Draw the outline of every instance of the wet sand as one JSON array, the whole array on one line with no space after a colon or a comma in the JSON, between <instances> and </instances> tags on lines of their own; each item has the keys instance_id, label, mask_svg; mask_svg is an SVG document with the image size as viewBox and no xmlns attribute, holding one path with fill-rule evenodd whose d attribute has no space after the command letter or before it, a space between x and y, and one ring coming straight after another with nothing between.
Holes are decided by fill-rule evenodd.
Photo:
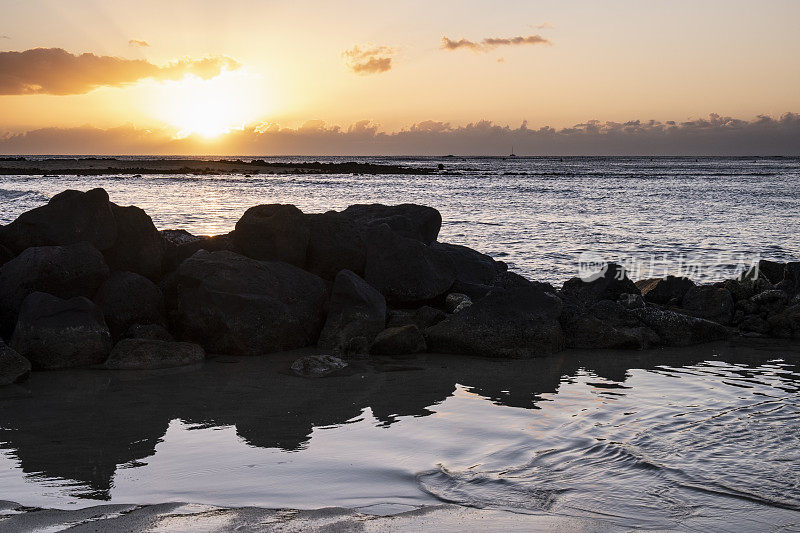
<instances>
[{"instance_id":1,"label":"wet sand","mask_svg":"<svg viewBox=\"0 0 800 533\"><path fill-rule=\"evenodd\" d=\"M348 161L338 162L277 162L258 159L229 159L209 160L187 159L159 159L77 158L30 159L21 157L0 158L0 175L79 175L84 176L118 174L142 175L147 174L195 174L199 175L232 174L254 175L262 174L430 174L435 171L431 168L410 167Z\"/></svg>"}]
</instances>

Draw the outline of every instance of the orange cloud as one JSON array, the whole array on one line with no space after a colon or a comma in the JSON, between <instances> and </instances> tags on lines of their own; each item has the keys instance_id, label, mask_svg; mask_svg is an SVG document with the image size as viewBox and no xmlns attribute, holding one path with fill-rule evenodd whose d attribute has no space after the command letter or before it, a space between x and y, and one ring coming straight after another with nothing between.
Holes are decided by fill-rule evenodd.
<instances>
[{"instance_id":1,"label":"orange cloud","mask_svg":"<svg viewBox=\"0 0 800 533\"><path fill-rule=\"evenodd\" d=\"M132 40L129 40L129 45L139 47L148 47L150 46L148 42L143 40L134 39L130 39Z\"/></svg>"},{"instance_id":2,"label":"orange cloud","mask_svg":"<svg viewBox=\"0 0 800 533\"><path fill-rule=\"evenodd\" d=\"M117 87L131 84L143 79L176 80L189 73L205 79L217 76L224 70L233 70L240 67L239 62L224 56L203 58L198 60L182 59L163 66L158 66L141 59L134 60L108 56L100 56L90 53L76 55L59 48L37 48L19 52L0 52L0 95L48 94L57 95L83 94L102 86Z\"/></svg>"},{"instance_id":3,"label":"orange cloud","mask_svg":"<svg viewBox=\"0 0 800 533\"><path fill-rule=\"evenodd\" d=\"M362 48L357 45L352 48L342 53L346 65L352 72L363 75L370 74L374 74L386 72L392 68L392 57L395 52L392 48L385 46L366 48Z\"/></svg>"},{"instance_id":4,"label":"orange cloud","mask_svg":"<svg viewBox=\"0 0 800 533\"><path fill-rule=\"evenodd\" d=\"M551 41L539 35L531 35L527 36L517 36L509 38L485 38L478 42L465 39L455 40L443 36L441 48L447 50L468 49L477 52L487 52L498 47L505 46L536 45L552 45Z\"/></svg>"}]
</instances>

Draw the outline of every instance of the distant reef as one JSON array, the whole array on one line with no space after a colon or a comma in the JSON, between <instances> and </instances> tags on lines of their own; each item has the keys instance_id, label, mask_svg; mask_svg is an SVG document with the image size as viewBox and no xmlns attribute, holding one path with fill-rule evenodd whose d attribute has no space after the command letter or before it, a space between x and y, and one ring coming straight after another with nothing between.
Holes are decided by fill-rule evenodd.
<instances>
[{"instance_id":1,"label":"distant reef","mask_svg":"<svg viewBox=\"0 0 800 533\"><path fill-rule=\"evenodd\" d=\"M124 158L106 157L46 158L4 157L0 160L0 175L95 175L118 174L191 174L202 175L225 174L280 174L284 173L333 174L404 174L423 175L437 172L432 168L412 167L354 162L309 162L305 161L289 162L274 162L261 159L235 160L226 159L212 160L157 158Z\"/></svg>"},{"instance_id":2,"label":"distant reef","mask_svg":"<svg viewBox=\"0 0 800 533\"><path fill-rule=\"evenodd\" d=\"M214 355L258 356L305 347L318 347L318 352L295 361L291 369L300 376L317 377L338 373L354 359L430 352L462 354L488 358L528 358L549 356L567 348L640 350L661 346L686 346L735 336L800 338L800 262L779 263L764 261L736 278L703 286L678 276L632 281L622 267L609 262L591 279L572 278L559 288L512 273L504 263L470 248L438 241L442 218L437 209L419 205L353 205L342 211L308 214L289 204L258 205L247 210L228 235L197 236L180 229L158 230L143 209L116 205L102 188L84 192L67 190L0 229L0 384L22 380L32 371L85 366L129 370L195 365Z\"/></svg>"}]
</instances>

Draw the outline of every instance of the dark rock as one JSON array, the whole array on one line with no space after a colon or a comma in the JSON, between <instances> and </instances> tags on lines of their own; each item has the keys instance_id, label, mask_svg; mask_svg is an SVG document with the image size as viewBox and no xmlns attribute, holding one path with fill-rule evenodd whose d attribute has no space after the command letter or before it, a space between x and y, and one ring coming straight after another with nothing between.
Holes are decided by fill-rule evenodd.
<instances>
[{"instance_id":1,"label":"dark rock","mask_svg":"<svg viewBox=\"0 0 800 533\"><path fill-rule=\"evenodd\" d=\"M425 244L430 244L436 241L442 222L441 214L435 208L413 204L405 204L390 206L379 204L361 204L351 206L344 210L342 214L364 228L375 227L385 224L395 233L401 236L420 241Z\"/></svg>"},{"instance_id":2,"label":"dark rock","mask_svg":"<svg viewBox=\"0 0 800 533\"><path fill-rule=\"evenodd\" d=\"M99 250L103 251L112 247L117 239L117 230L116 223L106 191L98 188L85 192L67 190L55 196L45 205L22 214L14 221L0 231L0 240L15 253L19 253L28 248L44 246L67 245L85 241L90 243Z\"/></svg>"},{"instance_id":3,"label":"dark rock","mask_svg":"<svg viewBox=\"0 0 800 533\"><path fill-rule=\"evenodd\" d=\"M449 313L456 313L463 310L472 305L472 301L469 296L459 293L449 293L445 299L445 307Z\"/></svg>"},{"instance_id":4,"label":"dark rock","mask_svg":"<svg viewBox=\"0 0 800 533\"><path fill-rule=\"evenodd\" d=\"M431 300L447 292L455 280L455 272L452 264L446 255L415 240L400 236L392 231L385 224L371 229L368 233L365 280L381 292L390 303L410 303Z\"/></svg>"},{"instance_id":5,"label":"dark rock","mask_svg":"<svg viewBox=\"0 0 800 533\"><path fill-rule=\"evenodd\" d=\"M327 318L320 337L318 345L323 348L338 349L348 346L352 352L355 345L351 344L352 339L359 337L365 338L368 344L385 328L386 320L386 302L383 295L350 270L341 270L336 276L332 287Z\"/></svg>"},{"instance_id":6,"label":"dark rock","mask_svg":"<svg viewBox=\"0 0 800 533\"><path fill-rule=\"evenodd\" d=\"M563 297L570 300L590 303L602 300L616 300L623 294L641 294L640 289L627 276L625 269L621 266L614 263L608 263L604 269L596 275L589 279L573 278L564 283L561 292Z\"/></svg>"},{"instance_id":7,"label":"dark rock","mask_svg":"<svg viewBox=\"0 0 800 533\"><path fill-rule=\"evenodd\" d=\"M271 204L250 207L237 223L233 236L235 251L254 259L286 262L301 268L305 266L310 234L310 228L303 212L293 205L283 204Z\"/></svg>"},{"instance_id":8,"label":"dark rock","mask_svg":"<svg viewBox=\"0 0 800 533\"><path fill-rule=\"evenodd\" d=\"M14 350L5 345L0 339L0 386L7 385L24 381L29 377L31 369L31 365L29 361Z\"/></svg>"},{"instance_id":9,"label":"dark rock","mask_svg":"<svg viewBox=\"0 0 800 533\"><path fill-rule=\"evenodd\" d=\"M200 343L208 352L236 355L257 355L312 345L317 342L322 325L327 292L326 283L318 277L286 263L259 261L228 251L212 252L201 250L182 263L172 280L168 302L178 338Z\"/></svg>"},{"instance_id":10,"label":"dark rock","mask_svg":"<svg viewBox=\"0 0 800 533\"><path fill-rule=\"evenodd\" d=\"M310 233L306 258L306 269L311 272L327 280L333 280L340 270L348 269L360 276L364 276L365 258L365 243L364 228L360 227L350 218L333 210L325 213L306 215Z\"/></svg>"},{"instance_id":11,"label":"dark rock","mask_svg":"<svg viewBox=\"0 0 800 533\"><path fill-rule=\"evenodd\" d=\"M730 336L730 330L718 323L672 311L660 309L654 306L649 306L642 308L629 311L656 333L664 344L668 346L684 346L725 339Z\"/></svg>"},{"instance_id":12,"label":"dark rock","mask_svg":"<svg viewBox=\"0 0 800 533\"><path fill-rule=\"evenodd\" d=\"M623 294L618 298L617 302L621 305L626 309L634 309L639 308L647 306L644 299L641 295L631 294Z\"/></svg>"},{"instance_id":13,"label":"dark rock","mask_svg":"<svg viewBox=\"0 0 800 533\"><path fill-rule=\"evenodd\" d=\"M191 365L202 362L205 358L205 353L202 347L196 344L184 342L174 342L159 340L137 338L133 339L124 339L118 342L103 366L109 369L156 369L177 367Z\"/></svg>"},{"instance_id":14,"label":"dark rock","mask_svg":"<svg viewBox=\"0 0 800 533\"><path fill-rule=\"evenodd\" d=\"M388 312L387 328L404 326L413 324L423 331L427 328L440 322L448 317L448 313L430 306L423 306L415 310L392 310Z\"/></svg>"},{"instance_id":15,"label":"dark rock","mask_svg":"<svg viewBox=\"0 0 800 533\"><path fill-rule=\"evenodd\" d=\"M659 337L626 309L621 303L608 300L602 300L586 308L576 308L567 306L561 314L560 321L566 340L567 346L573 348L586 348L645 349L660 342ZM635 296L641 299L640 295L625 295ZM644 306L632 307L638 309Z\"/></svg>"},{"instance_id":16,"label":"dark rock","mask_svg":"<svg viewBox=\"0 0 800 533\"><path fill-rule=\"evenodd\" d=\"M112 270L131 271L151 279L157 279L161 276L166 244L163 238L153 223L151 217L143 210L135 206L121 207L111 203L111 209L117 226L117 238L113 246L104 252L108 265Z\"/></svg>"},{"instance_id":17,"label":"dark rock","mask_svg":"<svg viewBox=\"0 0 800 533\"><path fill-rule=\"evenodd\" d=\"M19 354L29 359L35 369L53 369L83 366L101 363L106 360L111 349L111 337L100 309L86 298L76 297L66 300L40 292L34 292L25 299L22 305L11 345Z\"/></svg>"},{"instance_id":18,"label":"dark rock","mask_svg":"<svg viewBox=\"0 0 800 533\"><path fill-rule=\"evenodd\" d=\"M456 281L467 284L490 285L499 273L505 271L505 263L499 263L489 256L464 246L437 242L432 244L431 248L442 252L449 257L455 269Z\"/></svg>"},{"instance_id":19,"label":"dark rock","mask_svg":"<svg viewBox=\"0 0 800 533\"><path fill-rule=\"evenodd\" d=\"M377 355L406 355L424 352L426 349L426 343L422 333L416 325L407 325L399 327L389 328L381 332L375 339L370 350L371 353Z\"/></svg>"},{"instance_id":20,"label":"dark rock","mask_svg":"<svg viewBox=\"0 0 800 533\"><path fill-rule=\"evenodd\" d=\"M752 332L760 334L765 334L769 332L771 328L770 323L759 316L750 314L752 315L747 315L740 321L738 326L741 331L746 332Z\"/></svg>"},{"instance_id":21,"label":"dark rock","mask_svg":"<svg viewBox=\"0 0 800 533\"><path fill-rule=\"evenodd\" d=\"M800 293L800 262L790 262L785 265L784 277L783 280L787 287L787 291L791 294L796 294Z\"/></svg>"},{"instance_id":22,"label":"dark rock","mask_svg":"<svg viewBox=\"0 0 800 533\"><path fill-rule=\"evenodd\" d=\"M147 278L132 272L113 272L105 283L100 287L94 300L102 309L107 324L114 338L120 338L133 324L165 324L163 295L161 290Z\"/></svg>"},{"instance_id":23,"label":"dark rock","mask_svg":"<svg viewBox=\"0 0 800 533\"><path fill-rule=\"evenodd\" d=\"M771 290L775 288L771 282L761 275L759 278L748 278L730 279L714 285L728 290L735 301L748 299L766 290Z\"/></svg>"},{"instance_id":24,"label":"dark rock","mask_svg":"<svg viewBox=\"0 0 800 533\"><path fill-rule=\"evenodd\" d=\"M681 305L684 296L687 291L695 286L694 282L688 278L669 275L665 278L655 278L637 281L635 285L639 288L644 299L649 302L666 305L666 304Z\"/></svg>"},{"instance_id":25,"label":"dark rock","mask_svg":"<svg viewBox=\"0 0 800 533\"><path fill-rule=\"evenodd\" d=\"M784 279L785 264L767 260L760 260L756 268L748 272L748 277L756 277L763 276L774 285L774 284L778 283Z\"/></svg>"},{"instance_id":26,"label":"dark rock","mask_svg":"<svg viewBox=\"0 0 800 533\"><path fill-rule=\"evenodd\" d=\"M174 337L168 332L166 328L158 324L133 324L124 334L122 338L159 340L164 341L174 341Z\"/></svg>"},{"instance_id":27,"label":"dark rock","mask_svg":"<svg viewBox=\"0 0 800 533\"><path fill-rule=\"evenodd\" d=\"M509 276L500 282L481 300L459 313L448 317L425 331L429 349L434 352L451 353L491 357L525 358L551 354L563 349L565 345L563 332L557 319L562 309L562 302L556 295L546 289L547 285L530 282L519 276Z\"/></svg>"},{"instance_id":28,"label":"dark rock","mask_svg":"<svg viewBox=\"0 0 800 533\"><path fill-rule=\"evenodd\" d=\"M800 304L795 304L788 307L779 313L772 315L767 320L770 325L772 336L783 338L800 338Z\"/></svg>"},{"instance_id":29,"label":"dark rock","mask_svg":"<svg viewBox=\"0 0 800 533\"><path fill-rule=\"evenodd\" d=\"M314 355L302 357L296 360L292 363L291 368L294 373L300 376L314 378L323 377L348 366L348 363L337 357L330 355Z\"/></svg>"},{"instance_id":30,"label":"dark rock","mask_svg":"<svg viewBox=\"0 0 800 533\"><path fill-rule=\"evenodd\" d=\"M687 291L683 298L682 310L693 316L710 320L724 324L729 324L733 318L734 308L734 300L731 294L727 289L714 286L696 286Z\"/></svg>"},{"instance_id":31,"label":"dark rock","mask_svg":"<svg viewBox=\"0 0 800 533\"><path fill-rule=\"evenodd\" d=\"M0 267L15 257L12 251L0 244Z\"/></svg>"},{"instance_id":32,"label":"dark rock","mask_svg":"<svg viewBox=\"0 0 800 533\"><path fill-rule=\"evenodd\" d=\"M28 295L36 291L45 292L61 298L68 298L79 296L93 298L98 288L109 277L109 271L100 252L86 242L63 246L53 246L29 248L0 268L0 336L7 337L13 330L18 312L23 301Z\"/></svg>"},{"instance_id":33,"label":"dark rock","mask_svg":"<svg viewBox=\"0 0 800 533\"><path fill-rule=\"evenodd\" d=\"M789 300L788 294L780 290L768 290L752 296L749 301L753 304L754 311L770 314L779 311L785 307Z\"/></svg>"},{"instance_id":34,"label":"dark rock","mask_svg":"<svg viewBox=\"0 0 800 533\"><path fill-rule=\"evenodd\" d=\"M162 272L167 273L174 272L182 262L190 257L196 252L200 250L214 251L233 250L233 245L229 234L213 236L196 236L184 230L162 230L160 233L165 243L165 248L164 257L162 265Z\"/></svg>"}]
</instances>

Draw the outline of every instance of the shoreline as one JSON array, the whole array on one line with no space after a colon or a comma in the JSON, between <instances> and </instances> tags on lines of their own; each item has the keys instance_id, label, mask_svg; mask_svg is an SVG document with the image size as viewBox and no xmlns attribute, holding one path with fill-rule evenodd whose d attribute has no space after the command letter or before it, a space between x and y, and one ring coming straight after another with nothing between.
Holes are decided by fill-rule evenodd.
<instances>
[{"instance_id":1,"label":"shoreline","mask_svg":"<svg viewBox=\"0 0 800 533\"><path fill-rule=\"evenodd\" d=\"M120 159L112 157L89 157L32 159L7 157L0 159L0 175L70 175L89 176L113 174L187 174L202 175L235 174L253 175L262 174L384 174L427 175L437 173L435 168L419 168L369 163L361 163L353 161L329 163L319 162L271 162L260 159L225 159L209 160L187 159Z\"/></svg>"}]
</instances>

